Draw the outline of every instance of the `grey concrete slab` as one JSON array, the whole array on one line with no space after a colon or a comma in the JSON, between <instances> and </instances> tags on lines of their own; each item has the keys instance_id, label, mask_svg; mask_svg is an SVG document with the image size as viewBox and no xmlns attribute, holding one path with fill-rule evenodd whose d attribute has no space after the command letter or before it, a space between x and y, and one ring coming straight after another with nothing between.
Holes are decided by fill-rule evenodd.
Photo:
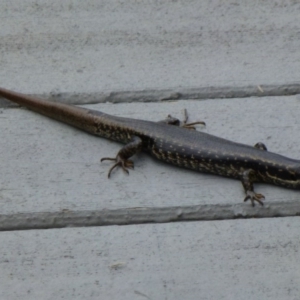
<instances>
[{"instance_id":1,"label":"grey concrete slab","mask_svg":"<svg viewBox=\"0 0 300 300\"><path fill-rule=\"evenodd\" d=\"M133 1L81 1L76 2L17 0L0 2L0 86L32 94L43 94L59 100L80 103L103 101L125 101L200 98L237 97L294 94L299 93L299 2L259 1L240 4L227 1L165 1L161 2ZM160 224L152 225L116 226L4 232L0 232L0 299L214 299L299 299L299 218L261 219ZM30 226L31 216L54 227L71 216L79 223L66 222L65 226L93 225L89 215L106 212L108 217L119 211L124 221L127 212L142 212L154 220L177 216L207 212L206 217L223 215L257 217L256 211L263 216L299 210L299 192L257 184L256 189L266 195L267 207L250 210L249 204L242 204L243 192L239 182L179 169L159 163L141 153L135 158L136 168L128 177L117 171L109 182L106 178L108 164L99 164L100 157L115 154L120 146L114 143L93 137L20 109L0 109L0 221L2 230L22 228L22 221ZM89 106L118 115L155 120L163 119L168 113L178 116L184 107L188 108L193 119L204 119L207 123L206 132L249 144L264 141L270 150L299 159L299 96L289 97L216 101L178 101L163 103ZM103 213L98 220L106 221ZM10 221L15 227L5 227Z\"/></svg>"},{"instance_id":2,"label":"grey concrete slab","mask_svg":"<svg viewBox=\"0 0 300 300\"><path fill-rule=\"evenodd\" d=\"M300 276L299 266L300 254L299 250L300 244L299 234L300 218L277 218L266 221L262 219L161 224L155 225L123 226L51 230L10 232L1 232L0 237L1 268L0 277L0 299L46 299L151 299L155 300L166 299L229 299L249 300L254 299L290 300L299 298Z\"/></svg>"},{"instance_id":3,"label":"grey concrete slab","mask_svg":"<svg viewBox=\"0 0 300 300\"><path fill-rule=\"evenodd\" d=\"M240 204L244 198L244 192L240 182L233 180L195 172L174 167L157 161L141 153L134 158L135 168L128 176L120 170L113 173L111 179L107 180L107 173L110 163L99 163L101 157L115 155L120 148L120 144L89 135L70 127L23 109L3 109L0 117L1 163L0 194L2 214L8 214L65 211L87 211L141 207L172 207L196 205ZM253 145L258 142L264 142L269 150L294 158L299 158L299 119L298 114L300 103L296 95L291 97L231 99L200 101L179 101L159 103L107 104L92 105L88 107L123 116L157 121L164 118L168 113L181 118L184 107L189 110L191 120L206 120L207 127L197 129L235 141ZM299 203L299 191L289 190L273 186L257 184L255 189L266 196L266 204L292 202Z\"/></svg>"},{"instance_id":4,"label":"grey concrete slab","mask_svg":"<svg viewBox=\"0 0 300 300\"><path fill-rule=\"evenodd\" d=\"M118 0L100 1L93 0L87 1L68 2L40 0L0 1L0 81L2 86L30 93L91 93L142 90L149 90L196 87L213 87L228 86L232 88L270 84L281 86L290 83L299 83L300 56L299 21L299 13L300 5L298 1L252 1L243 3L218 0L210 1L159 1L154 2L133 0L124 2Z\"/></svg>"}]
</instances>

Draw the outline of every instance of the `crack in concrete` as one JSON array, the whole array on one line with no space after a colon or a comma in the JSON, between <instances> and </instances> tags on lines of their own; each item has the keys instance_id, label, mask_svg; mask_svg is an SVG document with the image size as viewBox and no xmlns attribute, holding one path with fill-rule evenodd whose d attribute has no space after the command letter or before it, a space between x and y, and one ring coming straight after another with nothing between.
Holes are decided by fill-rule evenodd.
<instances>
[{"instance_id":1,"label":"crack in concrete","mask_svg":"<svg viewBox=\"0 0 300 300\"><path fill-rule=\"evenodd\" d=\"M294 84L276 85L257 85L237 87L228 86L214 87L184 88L178 88L158 90L146 89L138 91L108 91L93 93L59 93L53 92L49 95L45 94L39 95L37 94L31 95L48 99L48 100L71 104L88 104L103 103L107 102L116 103L145 102L155 102L180 100L189 99L200 99L198 100L209 99L240 98L253 97L282 96L288 96L300 94L300 83L292 83ZM0 99L0 107L6 107L13 106L11 102Z\"/></svg>"},{"instance_id":2,"label":"crack in concrete","mask_svg":"<svg viewBox=\"0 0 300 300\"><path fill-rule=\"evenodd\" d=\"M151 223L181 222L186 221L198 221L221 220L282 217L300 216L300 202L279 202L265 205L264 207L259 206L253 207L248 204L243 203L237 204L211 205L182 206L174 207L150 207L126 208L110 210L88 211L75 211L41 212L26 213L6 214L0 214L0 231L26 230L33 229L43 229L73 227L104 226L119 225L127 225Z\"/></svg>"}]
</instances>

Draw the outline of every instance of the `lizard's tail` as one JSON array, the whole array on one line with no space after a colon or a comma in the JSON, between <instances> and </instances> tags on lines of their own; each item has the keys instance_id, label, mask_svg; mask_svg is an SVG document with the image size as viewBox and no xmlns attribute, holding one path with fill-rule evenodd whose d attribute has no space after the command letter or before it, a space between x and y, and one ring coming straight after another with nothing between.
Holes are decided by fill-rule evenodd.
<instances>
[{"instance_id":1,"label":"lizard's tail","mask_svg":"<svg viewBox=\"0 0 300 300\"><path fill-rule=\"evenodd\" d=\"M63 122L81 129L87 130L86 124L91 124L91 116L86 109L74 106L61 103L57 103L41 99L27 95L0 88L0 96L18 104L38 113L59 121Z\"/></svg>"}]
</instances>

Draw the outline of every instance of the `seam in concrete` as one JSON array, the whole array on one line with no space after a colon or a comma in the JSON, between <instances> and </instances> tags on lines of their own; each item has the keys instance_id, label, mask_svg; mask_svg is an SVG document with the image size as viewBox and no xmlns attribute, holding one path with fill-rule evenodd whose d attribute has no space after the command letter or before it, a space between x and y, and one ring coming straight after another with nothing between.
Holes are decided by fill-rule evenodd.
<instances>
[{"instance_id":1,"label":"seam in concrete","mask_svg":"<svg viewBox=\"0 0 300 300\"><path fill-rule=\"evenodd\" d=\"M276 85L262 85L238 87L210 87L188 88L169 89L159 90L122 91L91 93L67 93L51 92L50 95L44 94L41 95L35 94L31 96L35 96L48 99L55 102L55 101L72 104L91 104L108 102L113 103L147 102L155 102L175 100L193 99L197 99L201 100L206 99L239 98L252 97L281 96L287 96L300 94L300 83L292 83L294 84ZM1 100L0 101L0 107L7 107L14 106L8 101Z\"/></svg>"},{"instance_id":2,"label":"seam in concrete","mask_svg":"<svg viewBox=\"0 0 300 300\"><path fill-rule=\"evenodd\" d=\"M0 231L59 228L70 227L104 226L117 225L125 225L151 223L158 223L190 221L227 220L233 219L262 218L300 216L300 202L280 202L262 206L251 207L248 203L217 205L204 205L179 207L143 208L140 207L110 210L90 211L76 211L46 212L7 214L0 214Z\"/></svg>"}]
</instances>

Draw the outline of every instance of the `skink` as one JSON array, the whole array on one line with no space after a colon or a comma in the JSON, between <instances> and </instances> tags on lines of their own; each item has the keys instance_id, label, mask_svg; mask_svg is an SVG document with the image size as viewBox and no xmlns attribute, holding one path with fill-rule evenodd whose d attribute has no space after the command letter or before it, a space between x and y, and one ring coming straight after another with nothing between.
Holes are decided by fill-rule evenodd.
<instances>
[{"instance_id":1,"label":"skink","mask_svg":"<svg viewBox=\"0 0 300 300\"><path fill-rule=\"evenodd\" d=\"M294 189L300 189L300 161L267 151L265 144L257 143L254 147L234 142L205 133L194 130L189 130L178 125L177 120L170 117L164 122L154 122L108 115L102 112L59 103L55 103L0 88L0 96L1 96L38 113L78 128L92 134L126 144L120 150L114 158L105 157L100 160L112 160L115 164L109 169L108 178L113 169L119 166L128 173L128 168L133 168L134 164L130 157L142 150L149 153L156 158L167 163L201 172L214 174L240 180L244 188L246 195L244 201L250 200L253 206L257 202L263 205L264 195L254 192L253 183L259 182L271 184Z\"/></svg>"}]
</instances>

